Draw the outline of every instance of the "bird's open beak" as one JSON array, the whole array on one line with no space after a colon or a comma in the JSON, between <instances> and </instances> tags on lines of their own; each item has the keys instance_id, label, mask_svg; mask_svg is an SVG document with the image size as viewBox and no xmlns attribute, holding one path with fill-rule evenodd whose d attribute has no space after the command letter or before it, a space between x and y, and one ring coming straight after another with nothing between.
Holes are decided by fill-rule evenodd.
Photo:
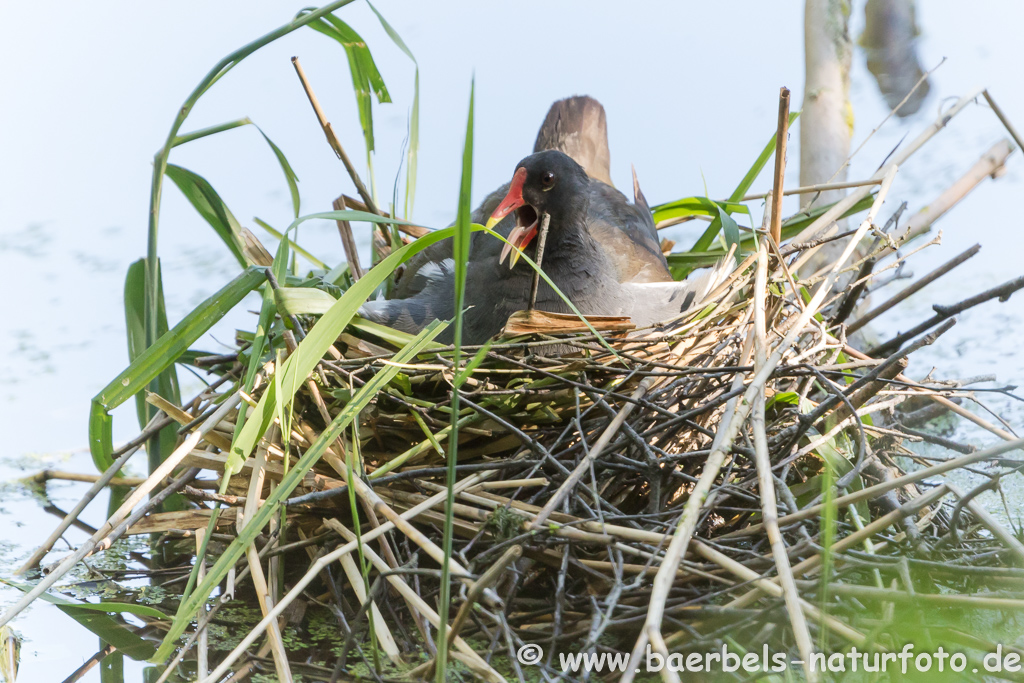
<instances>
[{"instance_id":1,"label":"bird's open beak","mask_svg":"<svg viewBox=\"0 0 1024 683\"><path fill-rule=\"evenodd\" d=\"M511 212L525 204L522 193L523 187L526 179L527 173L525 168L518 168L510 184L509 191L487 221L486 227L490 229Z\"/></svg>"},{"instance_id":2,"label":"bird's open beak","mask_svg":"<svg viewBox=\"0 0 1024 683\"><path fill-rule=\"evenodd\" d=\"M507 243L504 246L499 259L499 264L503 263L505 258L513 251L513 245L517 250L511 255L509 268L512 269L517 262L522 252L533 238L538 234L538 221L534 220L532 224L528 226L516 225L514 229L510 232Z\"/></svg>"},{"instance_id":3,"label":"bird's open beak","mask_svg":"<svg viewBox=\"0 0 1024 683\"><path fill-rule=\"evenodd\" d=\"M522 195L522 191L527 175L525 168L519 168L512 179L508 193L492 214L487 223L487 228L492 228L510 213L524 206L525 202ZM510 259L510 269L515 266L521 252L537 234L538 221L534 220L530 225L522 225L518 222L521 217L517 213L517 224L510 233L499 259L499 264L503 263L506 257L516 248Z\"/></svg>"}]
</instances>

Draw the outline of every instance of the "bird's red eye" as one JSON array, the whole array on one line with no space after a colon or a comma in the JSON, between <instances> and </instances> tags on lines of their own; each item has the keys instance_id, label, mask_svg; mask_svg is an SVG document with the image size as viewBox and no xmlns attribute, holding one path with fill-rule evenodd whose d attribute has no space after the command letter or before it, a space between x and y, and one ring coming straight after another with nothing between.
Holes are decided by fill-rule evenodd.
<instances>
[{"instance_id":1,"label":"bird's red eye","mask_svg":"<svg viewBox=\"0 0 1024 683\"><path fill-rule=\"evenodd\" d=\"M555 174L549 171L544 173L541 177L541 183L545 188L549 188L553 186L555 181Z\"/></svg>"}]
</instances>

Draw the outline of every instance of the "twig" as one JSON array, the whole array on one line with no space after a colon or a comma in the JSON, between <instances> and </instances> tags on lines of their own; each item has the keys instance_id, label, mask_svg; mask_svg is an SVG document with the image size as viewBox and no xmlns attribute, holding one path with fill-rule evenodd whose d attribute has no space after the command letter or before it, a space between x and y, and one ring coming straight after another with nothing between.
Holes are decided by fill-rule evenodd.
<instances>
[{"instance_id":1,"label":"twig","mask_svg":"<svg viewBox=\"0 0 1024 683\"><path fill-rule=\"evenodd\" d=\"M104 659L115 651L116 647L110 644L106 644L102 649L96 652L63 681L62 683L76 683L82 679L85 675Z\"/></svg>"},{"instance_id":2,"label":"twig","mask_svg":"<svg viewBox=\"0 0 1024 683\"><path fill-rule=\"evenodd\" d=\"M980 251L981 245L976 244L905 288L888 300L863 315L847 327L847 333L851 334L900 303L974 256Z\"/></svg>"},{"instance_id":3,"label":"twig","mask_svg":"<svg viewBox=\"0 0 1024 683\"><path fill-rule=\"evenodd\" d=\"M456 615L446 639L446 646L450 649L461 630L475 604L483 594L484 590L497 582L501 575L505 572L509 565L521 557L523 549L519 544L507 549L497 561L485 571L477 581L473 583L468 592L465 600Z\"/></svg>"},{"instance_id":4,"label":"twig","mask_svg":"<svg viewBox=\"0 0 1024 683\"><path fill-rule=\"evenodd\" d=\"M881 182L880 179L867 179L869 180L839 182L818 184L789 189L783 191L782 195L787 196L817 193L840 189L846 189L877 185ZM766 199L769 195L774 196L772 192L744 195L739 201L743 202L761 199Z\"/></svg>"},{"instance_id":5,"label":"twig","mask_svg":"<svg viewBox=\"0 0 1024 683\"><path fill-rule=\"evenodd\" d=\"M1018 564L1024 564L1024 544L993 517L984 507L972 499L966 501L965 505L978 520L1015 555ZM959 487L952 483L948 479L944 479L945 486L961 501L965 501L965 494Z\"/></svg>"},{"instance_id":6,"label":"twig","mask_svg":"<svg viewBox=\"0 0 1024 683\"><path fill-rule=\"evenodd\" d=\"M1024 140L1018 133L1015 128L989 93L986 88L982 93L989 105L1016 143L1018 147L1024 150Z\"/></svg>"},{"instance_id":7,"label":"twig","mask_svg":"<svg viewBox=\"0 0 1024 683\"><path fill-rule=\"evenodd\" d=\"M951 306L934 305L935 315L921 323L872 349L873 355L882 355L892 353L898 349L909 339L953 316L957 315L971 308L996 298L1003 302L1009 299L1012 294L1024 287L1024 275L996 287L963 300Z\"/></svg>"},{"instance_id":8,"label":"twig","mask_svg":"<svg viewBox=\"0 0 1024 683\"><path fill-rule=\"evenodd\" d=\"M550 215L545 212L542 216L539 230L538 243L536 253L536 269L533 274L528 310L533 310L536 305L536 301L539 287L540 275L540 270L542 266L546 241L550 220Z\"/></svg>"}]
</instances>

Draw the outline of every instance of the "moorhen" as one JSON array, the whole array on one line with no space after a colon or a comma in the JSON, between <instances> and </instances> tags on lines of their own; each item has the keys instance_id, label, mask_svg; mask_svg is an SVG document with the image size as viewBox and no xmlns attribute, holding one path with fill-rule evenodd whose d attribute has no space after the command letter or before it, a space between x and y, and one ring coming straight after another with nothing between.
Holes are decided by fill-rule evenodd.
<instances>
[{"instance_id":1,"label":"moorhen","mask_svg":"<svg viewBox=\"0 0 1024 683\"><path fill-rule=\"evenodd\" d=\"M549 222L542 267L559 289L586 315L628 315L641 328L672 317L708 294L727 272L722 264L693 281L673 282L660 248L650 211L634 177L634 204L600 178L607 178L607 145L601 106L589 98L572 98L555 103L538 136L538 144L554 144L575 152L589 165L589 170L559 149L534 153L519 163L511 183L490 195L472 215L473 222L482 223L490 214L489 225L533 259L537 251L533 242L542 215L547 214ZM510 315L528 307L535 273L527 263L517 264L518 250L479 231L471 239L466 289L463 343L480 344L501 331ZM454 271L450 239L422 251L401 277L391 299L367 302L359 312L363 317L413 334L432 320L454 317L453 287ZM542 280L537 292L536 309L552 312L571 312L562 299ZM440 335L439 341L450 341L451 329Z\"/></svg>"}]
</instances>

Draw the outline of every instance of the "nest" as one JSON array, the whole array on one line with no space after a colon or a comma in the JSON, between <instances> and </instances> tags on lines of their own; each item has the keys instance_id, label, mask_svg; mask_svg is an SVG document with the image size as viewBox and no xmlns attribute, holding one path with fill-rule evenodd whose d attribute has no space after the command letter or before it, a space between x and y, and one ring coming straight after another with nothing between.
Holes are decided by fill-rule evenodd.
<instances>
[{"instance_id":1,"label":"nest","mask_svg":"<svg viewBox=\"0 0 1024 683\"><path fill-rule=\"evenodd\" d=\"M904 441L931 437L901 424L901 407L945 401L951 386L903 377L907 357L952 326L950 320L884 356L862 354L843 338L850 288L835 294L836 281L857 275L890 244L876 239L876 250L848 263L853 248L798 283L789 266L829 240L773 251L764 235L761 244L701 306L660 329L624 331L622 320L593 320L604 333L564 334L566 321L537 312L520 316L506 331L531 333L498 340L476 356L461 385L452 528L450 655L475 678L498 681L515 674L515 654L534 643L556 652L661 652L704 652L750 640L797 659L811 632L864 648L898 649L897 631L864 627L879 615L862 605L904 604L912 595L887 586L908 559L931 581L928 599L941 606L965 599L983 608L990 597L951 595L974 569L1015 577L1018 571L998 564L1022 546L968 497L938 475L998 456L1014 444L936 464L922 460ZM337 673L374 665L370 652L379 647L383 678L427 679L438 644L437 619L454 383L459 375L448 346L397 361L386 340L363 329L344 335L301 385L293 402L222 496L188 488L187 495L244 510L256 490L265 499L343 414L355 391L388 368L399 368L367 408L327 446L285 501L286 517L256 548L287 556L286 589L304 575L309 582L278 596L279 612L295 599L337 604L346 617L346 649L337 660ZM230 414L183 463L222 474L234 418ZM248 402L253 404L274 382L274 363L269 363ZM193 415L227 397L213 392L194 401ZM199 359L226 370L233 358ZM878 231L868 217L859 231ZM281 326L282 347L292 333Z\"/></svg>"},{"instance_id":2,"label":"nest","mask_svg":"<svg viewBox=\"0 0 1024 683\"><path fill-rule=\"evenodd\" d=\"M587 675L564 667L565 654L609 655L603 673L629 681L644 663L685 661L727 648L739 656L775 653L809 664L816 650L896 652L921 628L932 641L970 650L975 661L996 646L944 617L954 610L1020 611L1024 601L1001 586L1023 576L1024 545L975 501L979 492L998 487L1000 473L964 492L943 475L990 461L1015 470L1021 463L999 457L1024 443L957 404L960 383L905 377L908 357L949 329L957 312L1024 288L1023 278L944 308L910 331L862 352L845 337L878 313L855 314L867 282L908 257L897 249L922 230L875 222L900 158L836 205L809 215L787 245L761 229L729 277L700 304L656 329L636 330L623 319L579 320L532 311L516 317L493 345L457 351L356 321L311 360L311 372L288 375L288 359L322 323L282 306L264 338L241 334L237 353L193 360L216 378L201 394L179 406L151 393L147 399L161 411L138 438L123 447L89 496L109 483L138 485L124 507L5 616L6 621L81 560L127 534L153 534L165 566L142 574L170 589L174 621L140 614L164 642L153 659L209 674L208 681L264 670L316 680L421 680L432 678L439 652L450 652L448 675L465 680L583 679ZM180 425L177 447L145 481L110 480L133 451L173 422ZM985 451L913 428L947 410L960 413L1003 440ZM950 459L924 458L906 445L923 439L959 453ZM835 221L866 208L867 217L845 233ZM232 611L239 600L260 608L248 623ZM184 509L159 513L159 506L180 493ZM228 644L208 640L215 627L232 632ZM34 566L56 541L51 537L25 567ZM921 278L925 285L966 259Z\"/></svg>"}]
</instances>

